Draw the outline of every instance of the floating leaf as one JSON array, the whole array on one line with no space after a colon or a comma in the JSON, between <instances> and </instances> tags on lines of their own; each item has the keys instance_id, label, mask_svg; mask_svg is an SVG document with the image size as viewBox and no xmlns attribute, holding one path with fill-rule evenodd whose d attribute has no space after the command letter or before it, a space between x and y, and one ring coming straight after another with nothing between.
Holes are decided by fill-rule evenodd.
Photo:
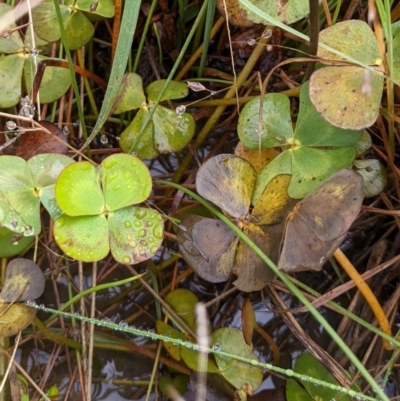
<instances>
[{"instance_id":1,"label":"floating leaf","mask_svg":"<svg viewBox=\"0 0 400 401\"><path fill-rule=\"evenodd\" d=\"M251 0L251 3L259 9L263 13L286 24L291 24L305 17L309 12L309 4L307 0L288 0L284 1L280 0L271 0L267 1L259 0ZM271 21L264 19L261 13L256 13L241 4L242 14L247 18L256 23L266 24L269 25Z\"/></svg>"},{"instance_id":2,"label":"floating leaf","mask_svg":"<svg viewBox=\"0 0 400 401\"><path fill-rule=\"evenodd\" d=\"M27 327L33 320L36 314L36 309L30 307L24 304L12 304L11 306L7 304L2 304L4 305L0 305L0 337L9 337L14 335L18 333Z\"/></svg>"},{"instance_id":3,"label":"floating leaf","mask_svg":"<svg viewBox=\"0 0 400 401\"><path fill-rule=\"evenodd\" d=\"M160 105L154 106L153 103L157 98L161 90L165 83L165 79L151 83L146 89L148 96L148 103L145 102L142 88L137 88L133 90L126 89L119 97L116 112L120 112L140 108L134 119L122 133L120 139L120 146L123 151L127 153L134 151L137 156L143 159L152 159L158 156L159 153L168 153L181 150L188 144L194 135L195 127L195 122L193 117L188 113L178 113L165 107ZM173 80L168 86L166 91L163 96L162 100L175 99L183 97L188 94L188 88L186 83L175 82ZM145 122L148 118L151 107L156 107L151 119L140 137L139 136ZM139 82L140 77L136 76L135 80Z\"/></svg>"},{"instance_id":4,"label":"floating leaf","mask_svg":"<svg viewBox=\"0 0 400 401\"><path fill-rule=\"evenodd\" d=\"M196 272L201 277L210 282L219 282L226 281L231 273L233 263L238 239L234 233L222 222L218 220L206 218L194 215L186 215L180 223L178 230L178 242L180 251L187 262Z\"/></svg>"},{"instance_id":5,"label":"floating leaf","mask_svg":"<svg viewBox=\"0 0 400 401\"><path fill-rule=\"evenodd\" d=\"M131 110L139 108L144 104L145 104L146 100L142 85L142 78L138 74L134 73L126 73L123 78L123 79L117 99L116 104L117 106L113 113L118 114Z\"/></svg>"},{"instance_id":6,"label":"floating leaf","mask_svg":"<svg viewBox=\"0 0 400 401\"><path fill-rule=\"evenodd\" d=\"M197 174L196 181L196 187L199 194L208 200L220 207L231 216L237 219L247 215L250 206L250 202L256 178L256 172L250 163L236 156L226 154L222 154L213 157L201 166Z\"/></svg>"},{"instance_id":7,"label":"floating leaf","mask_svg":"<svg viewBox=\"0 0 400 401\"><path fill-rule=\"evenodd\" d=\"M85 161L72 164L63 170L58 178L55 190L57 202L62 211L69 216L99 215L104 209L104 199L100 184L100 176L97 168L90 162Z\"/></svg>"},{"instance_id":8,"label":"floating leaf","mask_svg":"<svg viewBox=\"0 0 400 401\"><path fill-rule=\"evenodd\" d=\"M355 146L360 138L362 132L334 127L323 119L318 113L309 98L308 93L309 84L304 83L300 93L300 109L296 128L290 137L288 131L292 127L288 126L281 135L278 130L268 130L263 128L262 141L264 134L272 145L277 146L277 142L286 149L260 172L257 178L257 182L252 201L256 203L271 179L277 175L284 174L291 174L292 178L288 188L288 195L293 199L302 199L314 190L325 180L340 169L350 167L356 153ZM283 107L289 117L288 104Z\"/></svg>"},{"instance_id":9,"label":"floating leaf","mask_svg":"<svg viewBox=\"0 0 400 401\"><path fill-rule=\"evenodd\" d=\"M372 142L371 138L369 134L366 130L363 130L360 138L356 145L356 157L359 157L363 155L371 148Z\"/></svg>"},{"instance_id":10,"label":"floating leaf","mask_svg":"<svg viewBox=\"0 0 400 401\"><path fill-rule=\"evenodd\" d=\"M9 37L0 37L0 53L10 54L18 52L23 46L23 43L20 36L18 30L14 30ZM12 7L5 3L0 3L0 17L3 17L4 15L12 10ZM16 27L15 21L8 20L7 29L10 30Z\"/></svg>"},{"instance_id":11,"label":"floating leaf","mask_svg":"<svg viewBox=\"0 0 400 401\"><path fill-rule=\"evenodd\" d=\"M239 389L244 385L249 385L254 392L259 387L263 379L263 372L262 368L250 365L246 363L228 358L215 353L214 355L218 367L222 376L237 389ZM213 345L218 344L221 348L222 351L250 359L258 361L258 358L252 353L252 347L245 343L242 332L240 330L233 328L221 328L212 333L211 340Z\"/></svg>"},{"instance_id":12,"label":"floating leaf","mask_svg":"<svg viewBox=\"0 0 400 401\"><path fill-rule=\"evenodd\" d=\"M169 292L164 299L187 324L191 329L195 329L195 321L196 317L195 312L195 307L199 300L197 296L192 292L188 290L179 288Z\"/></svg>"},{"instance_id":13,"label":"floating leaf","mask_svg":"<svg viewBox=\"0 0 400 401\"><path fill-rule=\"evenodd\" d=\"M163 220L157 211L131 206L146 200L151 190L151 176L146 166L137 158L131 155L123 154L116 154L108 157L97 168L88 162L79 162L67 167L59 176L56 187L56 199L65 215L56 219L54 232L56 241L62 250L70 256L83 261L96 261L105 257L111 249L114 258L120 262L126 264L138 263L152 257L157 250L163 237Z\"/></svg>"},{"instance_id":14,"label":"floating leaf","mask_svg":"<svg viewBox=\"0 0 400 401\"><path fill-rule=\"evenodd\" d=\"M238 277L234 284L239 290L246 292L251 292L261 290L266 284L272 280L274 274L250 247L242 241L240 241L236 252L235 261L232 270L234 274ZM273 260L277 260L279 245L281 237L281 230L274 234L269 232L268 227L262 228L250 223L243 230L246 235L267 255Z\"/></svg>"},{"instance_id":15,"label":"floating leaf","mask_svg":"<svg viewBox=\"0 0 400 401\"><path fill-rule=\"evenodd\" d=\"M5 227L0 227L0 258L8 258L13 256L22 254L28 250L33 244L36 239L33 237L29 237L19 236L14 232L10 230Z\"/></svg>"},{"instance_id":16,"label":"floating leaf","mask_svg":"<svg viewBox=\"0 0 400 401\"><path fill-rule=\"evenodd\" d=\"M343 240L348 230L360 211L363 198L363 181L361 176L352 170L340 170L327 180L320 187L297 204L287 219L282 251L278 264L279 269L289 272L303 270L320 270L327 259L336 249Z\"/></svg>"},{"instance_id":17,"label":"floating leaf","mask_svg":"<svg viewBox=\"0 0 400 401\"><path fill-rule=\"evenodd\" d=\"M289 143L293 135L292 124L290 113L290 105L289 98L283 94L275 93L264 95L264 100L262 106L262 119L259 118L260 112L260 97L255 98L248 102L241 112L239 117L238 128L238 135L243 145L251 149L256 150L271 147L279 147Z\"/></svg>"},{"instance_id":18,"label":"floating leaf","mask_svg":"<svg viewBox=\"0 0 400 401\"><path fill-rule=\"evenodd\" d=\"M186 340L185 336L180 332L164 322L157 319L156 324L156 332L161 335L172 338L182 340ZM181 361L180 346L169 341L163 341L162 344L169 354L174 360Z\"/></svg>"},{"instance_id":19,"label":"floating leaf","mask_svg":"<svg viewBox=\"0 0 400 401\"><path fill-rule=\"evenodd\" d=\"M189 92L187 84L188 83L182 82L171 81L168 85L160 101L169 100L180 99L187 96ZM146 87L146 93L149 101L154 102L156 101L159 95L165 84L166 80L165 79L154 81Z\"/></svg>"},{"instance_id":20,"label":"floating leaf","mask_svg":"<svg viewBox=\"0 0 400 401\"><path fill-rule=\"evenodd\" d=\"M163 221L160 215L157 211L147 208L142 208L130 206L108 214L108 222L110 241L110 247L113 257L125 264L136 264L151 258L157 251L161 244L163 237Z\"/></svg>"},{"instance_id":21,"label":"floating leaf","mask_svg":"<svg viewBox=\"0 0 400 401\"><path fill-rule=\"evenodd\" d=\"M35 299L41 296L44 290L44 276L40 268L35 263L28 259L20 258L16 258L9 262L7 266L4 284L0 294L0 302L20 302Z\"/></svg>"},{"instance_id":22,"label":"floating leaf","mask_svg":"<svg viewBox=\"0 0 400 401\"><path fill-rule=\"evenodd\" d=\"M318 112L328 121L337 127L353 129L361 129L371 126L378 116L383 87L384 78L376 72L359 67L345 65L347 66L335 66L322 68L314 72L310 80L310 97ZM338 23L321 31L319 41L349 56L366 65L381 65L382 63L376 38L369 26L364 21L350 20ZM342 60L346 59L319 47L317 56L330 60ZM340 93L340 98L335 97L334 93Z\"/></svg>"},{"instance_id":23,"label":"floating leaf","mask_svg":"<svg viewBox=\"0 0 400 401\"><path fill-rule=\"evenodd\" d=\"M63 215L56 220L54 226L54 238L58 245L68 256L81 261L88 262L100 260L106 257L110 250L109 245L109 231L107 219L104 215L86 216L69 216Z\"/></svg>"},{"instance_id":24,"label":"floating leaf","mask_svg":"<svg viewBox=\"0 0 400 401\"><path fill-rule=\"evenodd\" d=\"M255 170L256 170L257 174L261 172L269 163L279 155L279 151L275 148L267 148L258 150L253 150L246 148L240 141L235 149L235 155L241 157L251 163Z\"/></svg>"},{"instance_id":25,"label":"floating leaf","mask_svg":"<svg viewBox=\"0 0 400 401\"><path fill-rule=\"evenodd\" d=\"M387 183L387 173L386 169L378 160L374 159L366 159L362 160L355 160L353 164L359 174L363 177L364 183L364 197L372 197L377 195L383 191Z\"/></svg>"},{"instance_id":26,"label":"floating leaf","mask_svg":"<svg viewBox=\"0 0 400 401\"><path fill-rule=\"evenodd\" d=\"M217 0L217 6L218 10L223 17L231 24L243 28L248 28L254 25L255 23L244 17L241 8L241 6L238 0Z\"/></svg>"}]
</instances>

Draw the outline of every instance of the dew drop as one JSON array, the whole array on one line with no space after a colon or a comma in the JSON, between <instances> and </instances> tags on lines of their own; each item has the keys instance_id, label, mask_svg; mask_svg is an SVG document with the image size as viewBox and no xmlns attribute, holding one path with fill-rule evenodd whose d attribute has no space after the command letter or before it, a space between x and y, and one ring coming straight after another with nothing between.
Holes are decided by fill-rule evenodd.
<instances>
[{"instance_id":1,"label":"dew drop","mask_svg":"<svg viewBox=\"0 0 400 401\"><path fill-rule=\"evenodd\" d=\"M218 343L216 343L212 345L212 350L215 351L221 351L222 348L220 344Z\"/></svg>"},{"instance_id":2,"label":"dew drop","mask_svg":"<svg viewBox=\"0 0 400 401\"><path fill-rule=\"evenodd\" d=\"M132 259L128 256L124 256L122 259L122 263L125 264L130 264L131 260Z\"/></svg>"},{"instance_id":3,"label":"dew drop","mask_svg":"<svg viewBox=\"0 0 400 401\"><path fill-rule=\"evenodd\" d=\"M67 136L71 133L70 132L67 126L64 126L62 130L63 134L66 136Z\"/></svg>"},{"instance_id":4,"label":"dew drop","mask_svg":"<svg viewBox=\"0 0 400 401\"><path fill-rule=\"evenodd\" d=\"M141 238L145 237L147 232L146 231L145 229L140 229L138 232L139 237L141 237Z\"/></svg>"},{"instance_id":5,"label":"dew drop","mask_svg":"<svg viewBox=\"0 0 400 401\"><path fill-rule=\"evenodd\" d=\"M108 143L108 139L106 135L105 136L104 134L100 136L100 142L104 145Z\"/></svg>"},{"instance_id":6,"label":"dew drop","mask_svg":"<svg viewBox=\"0 0 400 401\"><path fill-rule=\"evenodd\" d=\"M131 222L130 221L126 221L125 220L124 225L126 228L130 228L131 226Z\"/></svg>"},{"instance_id":7,"label":"dew drop","mask_svg":"<svg viewBox=\"0 0 400 401\"><path fill-rule=\"evenodd\" d=\"M157 224L153 231L154 238L155 237L159 239L162 239L163 237L163 225L161 224Z\"/></svg>"},{"instance_id":8,"label":"dew drop","mask_svg":"<svg viewBox=\"0 0 400 401\"><path fill-rule=\"evenodd\" d=\"M286 375L290 377L294 375L294 374L293 370L289 369L288 369L285 371Z\"/></svg>"},{"instance_id":9,"label":"dew drop","mask_svg":"<svg viewBox=\"0 0 400 401\"><path fill-rule=\"evenodd\" d=\"M7 121L6 124L7 129L13 131L11 130L15 130L17 128L17 124L13 121Z\"/></svg>"},{"instance_id":10,"label":"dew drop","mask_svg":"<svg viewBox=\"0 0 400 401\"><path fill-rule=\"evenodd\" d=\"M32 236L34 233L34 229L33 227L29 225L25 225L24 227L24 231L26 236Z\"/></svg>"},{"instance_id":11,"label":"dew drop","mask_svg":"<svg viewBox=\"0 0 400 401\"><path fill-rule=\"evenodd\" d=\"M117 185L114 185L113 189L115 190L119 190L120 189L120 185L119 184L115 184Z\"/></svg>"},{"instance_id":12,"label":"dew drop","mask_svg":"<svg viewBox=\"0 0 400 401\"><path fill-rule=\"evenodd\" d=\"M252 38L247 41L248 45L252 46L255 45L256 42L254 38Z\"/></svg>"},{"instance_id":13,"label":"dew drop","mask_svg":"<svg viewBox=\"0 0 400 401\"><path fill-rule=\"evenodd\" d=\"M129 327L128 323L122 320L119 322L119 326L124 328Z\"/></svg>"},{"instance_id":14,"label":"dew drop","mask_svg":"<svg viewBox=\"0 0 400 401\"><path fill-rule=\"evenodd\" d=\"M16 219L12 219L10 223L12 228L15 229L18 227L18 221Z\"/></svg>"},{"instance_id":15,"label":"dew drop","mask_svg":"<svg viewBox=\"0 0 400 401\"><path fill-rule=\"evenodd\" d=\"M155 329L148 329L147 332L151 334L155 334Z\"/></svg>"},{"instance_id":16,"label":"dew drop","mask_svg":"<svg viewBox=\"0 0 400 401\"><path fill-rule=\"evenodd\" d=\"M36 306L36 302L33 300L29 300L25 303L29 306L34 307Z\"/></svg>"},{"instance_id":17,"label":"dew drop","mask_svg":"<svg viewBox=\"0 0 400 401\"><path fill-rule=\"evenodd\" d=\"M206 90L206 87L200 83L198 82L194 82L188 81L187 84L189 88L190 89L195 92Z\"/></svg>"},{"instance_id":18,"label":"dew drop","mask_svg":"<svg viewBox=\"0 0 400 401\"><path fill-rule=\"evenodd\" d=\"M186 106L182 105L180 105L176 107L176 112L178 115L182 115L184 114L186 110Z\"/></svg>"},{"instance_id":19,"label":"dew drop","mask_svg":"<svg viewBox=\"0 0 400 401\"><path fill-rule=\"evenodd\" d=\"M262 36L264 38L270 38L272 35L272 31L271 29L267 29L263 31Z\"/></svg>"}]
</instances>

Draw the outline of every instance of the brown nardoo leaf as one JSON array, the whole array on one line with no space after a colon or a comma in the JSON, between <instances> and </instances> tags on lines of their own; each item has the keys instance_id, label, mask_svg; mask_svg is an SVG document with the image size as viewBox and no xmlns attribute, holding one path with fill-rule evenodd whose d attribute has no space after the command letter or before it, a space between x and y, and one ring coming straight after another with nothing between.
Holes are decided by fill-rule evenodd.
<instances>
[{"instance_id":1,"label":"brown nardoo leaf","mask_svg":"<svg viewBox=\"0 0 400 401\"><path fill-rule=\"evenodd\" d=\"M246 28L250 27L254 25L254 23L246 18L244 14L240 9L238 0L217 0L217 8L221 15L231 24L239 27ZM227 15L226 16L225 10L226 6Z\"/></svg>"},{"instance_id":2,"label":"brown nardoo leaf","mask_svg":"<svg viewBox=\"0 0 400 401\"><path fill-rule=\"evenodd\" d=\"M251 345L252 343L252 338L256 321L254 310L250 300L248 298L244 300L242 307L242 312L241 316L242 324L242 328L243 336L245 340L246 344Z\"/></svg>"},{"instance_id":3,"label":"brown nardoo leaf","mask_svg":"<svg viewBox=\"0 0 400 401\"><path fill-rule=\"evenodd\" d=\"M53 123L45 121L38 122L46 129L52 133L49 134L43 130L35 128L30 131L28 130L22 134L21 133L15 155L27 160L36 155L46 153L53 153L66 154L68 149L66 141L66 137L62 131Z\"/></svg>"},{"instance_id":4,"label":"brown nardoo leaf","mask_svg":"<svg viewBox=\"0 0 400 401\"><path fill-rule=\"evenodd\" d=\"M280 269L288 272L306 270L319 270L344 239L348 230L360 211L364 196L363 191L363 178L353 170L342 169L333 175L312 193L305 198L294 207L286 222L286 227L282 250L278 265Z\"/></svg>"}]
</instances>

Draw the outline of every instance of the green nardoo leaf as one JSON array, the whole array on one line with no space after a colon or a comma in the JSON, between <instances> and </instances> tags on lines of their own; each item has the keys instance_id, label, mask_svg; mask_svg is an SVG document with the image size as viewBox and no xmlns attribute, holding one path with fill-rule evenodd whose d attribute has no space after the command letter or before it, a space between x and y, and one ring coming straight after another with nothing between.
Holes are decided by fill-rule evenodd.
<instances>
[{"instance_id":1,"label":"green nardoo leaf","mask_svg":"<svg viewBox=\"0 0 400 401\"><path fill-rule=\"evenodd\" d=\"M372 140L369 134L366 130L363 130L360 138L356 145L355 144L356 150L356 157L362 156L363 155L370 149L372 144Z\"/></svg>"},{"instance_id":2,"label":"green nardoo leaf","mask_svg":"<svg viewBox=\"0 0 400 401\"><path fill-rule=\"evenodd\" d=\"M195 307L199 300L197 296L192 292L186 289L179 288L169 292L164 299L187 324L190 328L195 329Z\"/></svg>"},{"instance_id":3,"label":"green nardoo leaf","mask_svg":"<svg viewBox=\"0 0 400 401\"><path fill-rule=\"evenodd\" d=\"M200 168L197 174L196 181L196 187L199 194L206 199L220 207L231 216L235 218L243 217L247 215L250 206L250 202L256 178L256 172L249 162L239 157L228 154L220 154L206 161Z\"/></svg>"},{"instance_id":4,"label":"green nardoo leaf","mask_svg":"<svg viewBox=\"0 0 400 401\"><path fill-rule=\"evenodd\" d=\"M67 26L65 27L67 35L66 36L68 45L71 50L75 50L80 48L88 43L91 39L94 34L94 29L93 25L85 15L81 12L73 10Z\"/></svg>"},{"instance_id":5,"label":"green nardoo leaf","mask_svg":"<svg viewBox=\"0 0 400 401\"><path fill-rule=\"evenodd\" d=\"M387 183L387 170L378 160L374 159L365 159L363 160L355 160L353 164L359 174L363 177L364 181L364 197L371 197L376 196L383 191Z\"/></svg>"},{"instance_id":6,"label":"green nardoo leaf","mask_svg":"<svg viewBox=\"0 0 400 401\"><path fill-rule=\"evenodd\" d=\"M120 91L117 98L117 106L115 110L114 109L114 114L119 114L131 110L137 109L141 107L146 101L145 95L143 89L142 83L142 79L139 74L133 73L126 73L123 78L123 81L121 85Z\"/></svg>"},{"instance_id":7,"label":"green nardoo leaf","mask_svg":"<svg viewBox=\"0 0 400 401\"><path fill-rule=\"evenodd\" d=\"M44 290L44 275L38 265L28 259L20 258L16 258L8 263L6 273L4 284L0 294L0 302L20 302L35 299L41 296Z\"/></svg>"},{"instance_id":8,"label":"green nardoo leaf","mask_svg":"<svg viewBox=\"0 0 400 401\"><path fill-rule=\"evenodd\" d=\"M160 101L178 99L180 99L187 96L189 91L186 82L181 82L171 81L165 91ZM156 101L166 81L167 80L158 80L153 82L146 87L146 92L149 101L154 102Z\"/></svg>"},{"instance_id":9,"label":"green nardoo leaf","mask_svg":"<svg viewBox=\"0 0 400 401\"><path fill-rule=\"evenodd\" d=\"M94 3L93 0L78 0L73 2L70 0L68 1L78 9L85 12L88 16L92 15L105 18L112 18L115 12L114 1L112 0L98 0Z\"/></svg>"},{"instance_id":10,"label":"green nardoo leaf","mask_svg":"<svg viewBox=\"0 0 400 401\"><path fill-rule=\"evenodd\" d=\"M4 304L0 306L0 314L1 318L0 325L0 337L9 337L14 335L25 329L33 320L36 314L36 309L30 307L24 304L19 304L18 303L10 305Z\"/></svg>"},{"instance_id":11,"label":"green nardoo leaf","mask_svg":"<svg viewBox=\"0 0 400 401\"><path fill-rule=\"evenodd\" d=\"M337 147L352 146L356 144L361 137L362 131L360 130L357 131L348 129L342 129L334 126L328 122L320 115L311 101L309 95L309 82L305 82L302 86L300 94L300 108L294 136L297 144L309 146L333 146Z\"/></svg>"},{"instance_id":12,"label":"green nardoo leaf","mask_svg":"<svg viewBox=\"0 0 400 401\"><path fill-rule=\"evenodd\" d=\"M34 184L36 188L41 188L49 186L55 184L60 174L64 169L67 166L75 162L73 159L65 155L52 153L46 154L41 154L34 156L27 161L28 166L31 171L33 178Z\"/></svg>"},{"instance_id":13,"label":"green nardoo leaf","mask_svg":"<svg viewBox=\"0 0 400 401\"><path fill-rule=\"evenodd\" d=\"M14 232L5 227L0 227L0 258L7 258L18 255L22 254L28 250L33 244L35 240L35 237L28 237L22 236L21 238Z\"/></svg>"},{"instance_id":14,"label":"green nardoo leaf","mask_svg":"<svg viewBox=\"0 0 400 401\"><path fill-rule=\"evenodd\" d=\"M146 200L150 195L152 184L150 173L146 165L141 160L134 156L126 154L115 154L105 158L101 164L101 180L105 203L105 207L107 211L114 211L131 205L140 203Z\"/></svg>"},{"instance_id":15,"label":"green nardoo leaf","mask_svg":"<svg viewBox=\"0 0 400 401\"><path fill-rule=\"evenodd\" d=\"M309 4L307 0L288 0L284 1L280 0L271 0L267 1L261 0L251 0L252 4L257 7L263 12L285 24L291 24L305 17L309 12ZM259 14L251 11L241 4L242 14L248 19L256 23L260 23L268 26L269 21L267 21Z\"/></svg>"},{"instance_id":16,"label":"green nardoo leaf","mask_svg":"<svg viewBox=\"0 0 400 401\"><path fill-rule=\"evenodd\" d=\"M250 100L243 109L240 114L238 125L238 134L241 141L248 149L256 149L270 147L279 147L289 143L293 136L292 124L290 114L290 102L286 95L272 93L265 95L263 103L263 112L261 121L260 119L260 97ZM261 124L261 132L259 129L259 121Z\"/></svg>"},{"instance_id":17,"label":"green nardoo leaf","mask_svg":"<svg viewBox=\"0 0 400 401\"><path fill-rule=\"evenodd\" d=\"M18 54L12 54L10 55L0 57L0 85L1 89L0 94L0 108L6 108L14 106L19 103L21 95L21 82L24 64L24 59L22 55Z\"/></svg>"},{"instance_id":18,"label":"green nardoo leaf","mask_svg":"<svg viewBox=\"0 0 400 401\"><path fill-rule=\"evenodd\" d=\"M366 65L382 65L382 60L380 54L376 37L370 27L366 22L359 20L349 20L337 23L321 31L319 37L319 42L335 49L349 56ZM318 49L318 56L328 60L345 60L345 59L320 47Z\"/></svg>"},{"instance_id":19,"label":"green nardoo leaf","mask_svg":"<svg viewBox=\"0 0 400 401\"><path fill-rule=\"evenodd\" d=\"M72 164L65 168L60 175L57 181L55 191L57 203L63 212L70 216L75 216L96 215L102 212L104 208L104 200L102 191L100 185L100 179L98 169L89 162L84 161Z\"/></svg>"},{"instance_id":20,"label":"green nardoo leaf","mask_svg":"<svg viewBox=\"0 0 400 401\"><path fill-rule=\"evenodd\" d=\"M121 133L119 144L123 152L129 153L132 146L135 144L134 152L136 156L142 159L155 159L159 154L158 150L156 149L154 137L154 125L152 121L150 121L139 140L137 141L139 133L142 127L144 122L147 118L149 111L147 108L140 108L136 116L126 129Z\"/></svg>"},{"instance_id":21,"label":"green nardoo leaf","mask_svg":"<svg viewBox=\"0 0 400 401\"><path fill-rule=\"evenodd\" d=\"M277 157L273 160L258 174L253 193L252 198L252 204L256 205L264 191L267 186L274 177L278 175L292 175L292 159L291 154L289 150L283 152Z\"/></svg>"},{"instance_id":22,"label":"green nardoo leaf","mask_svg":"<svg viewBox=\"0 0 400 401\"><path fill-rule=\"evenodd\" d=\"M237 389L239 389L246 384L250 385L254 392L260 385L263 379L263 372L262 368L250 365L243 362L227 358L216 353L214 355L218 367L222 376ZM258 361L258 358L252 353L252 346L247 345L243 337L242 331L234 328L221 328L212 333L211 340L214 347L217 343L224 352L235 354L249 359Z\"/></svg>"},{"instance_id":23,"label":"green nardoo leaf","mask_svg":"<svg viewBox=\"0 0 400 401\"><path fill-rule=\"evenodd\" d=\"M194 215L186 215L181 221L178 230L178 238L179 249L186 261L200 277L210 282L219 282L226 281L230 276L234 260L238 238L224 223L219 220L206 218Z\"/></svg>"},{"instance_id":24,"label":"green nardoo leaf","mask_svg":"<svg viewBox=\"0 0 400 401\"><path fill-rule=\"evenodd\" d=\"M32 11L33 25L36 33L39 37L48 42L53 42L57 41L61 38L61 34L54 5L53 0L46 0L37 5ZM60 4L60 8L62 19L64 23L64 27L68 24L71 17L71 9L63 4Z\"/></svg>"},{"instance_id":25,"label":"green nardoo leaf","mask_svg":"<svg viewBox=\"0 0 400 401\"><path fill-rule=\"evenodd\" d=\"M57 219L54 225L54 237L59 247L69 256L75 259L87 262L91 262L100 260L107 256L109 252L109 246L108 223L104 215L86 216L78 217L62 216Z\"/></svg>"},{"instance_id":26,"label":"green nardoo leaf","mask_svg":"<svg viewBox=\"0 0 400 401\"><path fill-rule=\"evenodd\" d=\"M162 106L157 106L153 116L154 130L155 146L160 153L168 153L181 150L191 141L195 131L195 121L191 114L185 113L181 115L173 111Z\"/></svg>"},{"instance_id":27,"label":"green nardoo leaf","mask_svg":"<svg viewBox=\"0 0 400 401\"><path fill-rule=\"evenodd\" d=\"M0 156L0 226L6 227L12 231L27 236L37 235L41 229L40 215L39 211L40 203L38 196L36 192L32 175L26 161L21 158L14 156L4 156Z\"/></svg>"},{"instance_id":28,"label":"green nardoo leaf","mask_svg":"<svg viewBox=\"0 0 400 401\"><path fill-rule=\"evenodd\" d=\"M142 262L152 257L157 251L163 238L163 222L161 216L157 211L148 208L128 207L108 214L108 218L111 252L116 260L124 264L134 264Z\"/></svg>"},{"instance_id":29,"label":"green nardoo leaf","mask_svg":"<svg viewBox=\"0 0 400 401\"><path fill-rule=\"evenodd\" d=\"M287 401L315 401L315 399L311 397L305 389L294 379L289 379L286 384L286 395Z\"/></svg>"},{"instance_id":30,"label":"green nardoo leaf","mask_svg":"<svg viewBox=\"0 0 400 401\"><path fill-rule=\"evenodd\" d=\"M311 100L319 113L329 122L334 125L341 128L358 130L369 127L375 122L378 115L382 94L384 78L377 73L360 67L352 66L348 66L342 67L335 66L331 67L324 67L314 72L310 80L310 87L309 92ZM340 97L335 97L334 93L340 93Z\"/></svg>"},{"instance_id":31,"label":"green nardoo leaf","mask_svg":"<svg viewBox=\"0 0 400 401\"><path fill-rule=\"evenodd\" d=\"M299 199L303 198L315 190L322 182L341 169L350 167L355 157L355 147L348 147L329 149L310 148L302 146L291 150L292 158L292 179L288 188L288 195L295 199Z\"/></svg>"},{"instance_id":32,"label":"green nardoo leaf","mask_svg":"<svg viewBox=\"0 0 400 401\"><path fill-rule=\"evenodd\" d=\"M0 53L10 54L11 53L16 53L23 48L23 42L18 31L18 30L11 33L9 37L0 37ZM3 17L7 13L12 10L12 7L4 3L0 3L0 17ZM17 26L13 20L10 20L7 26L6 31L14 28Z\"/></svg>"},{"instance_id":33,"label":"green nardoo leaf","mask_svg":"<svg viewBox=\"0 0 400 401\"><path fill-rule=\"evenodd\" d=\"M71 84L71 76L68 69L55 67L46 67L41 83L40 88L39 95L41 103L50 103L58 99L66 93ZM27 92L29 93L34 79L36 70L34 56L30 54L26 56L23 75L24 77L24 84ZM42 56L35 56L37 64L38 63L49 58ZM57 81L57 85L53 84Z\"/></svg>"},{"instance_id":34,"label":"green nardoo leaf","mask_svg":"<svg viewBox=\"0 0 400 401\"><path fill-rule=\"evenodd\" d=\"M156 330L157 334L159 334L175 339L183 340L187 340L185 336L180 332L174 328L160 320L156 320ZM162 344L169 354L173 359L179 361L182 359L180 353L180 347L176 345L169 341L163 341Z\"/></svg>"}]
</instances>

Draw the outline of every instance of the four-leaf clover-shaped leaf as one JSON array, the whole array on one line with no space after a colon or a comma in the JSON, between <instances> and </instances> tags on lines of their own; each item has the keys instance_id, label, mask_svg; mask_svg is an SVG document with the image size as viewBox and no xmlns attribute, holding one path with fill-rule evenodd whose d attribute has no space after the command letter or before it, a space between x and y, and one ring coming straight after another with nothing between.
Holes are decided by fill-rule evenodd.
<instances>
[{"instance_id":1,"label":"four-leaf clover-shaped leaf","mask_svg":"<svg viewBox=\"0 0 400 401\"><path fill-rule=\"evenodd\" d=\"M188 144L194 135L195 127L195 122L191 114L183 112L175 111L160 105L154 106L160 92L164 86L165 80L155 81L146 87L147 101L143 90L141 77L135 73L125 74L119 103L114 112L118 114L130 110L139 109L134 119L124 131L121 135L120 146L123 151L129 153L132 149L137 156L143 159L154 159L161 153L168 153L181 150ZM178 99L187 96L188 90L186 83L171 81L160 101ZM140 136L138 136L153 107L156 107L153 116Z\"/></svg>"},{"instance_id":2,"label":"four-leaf clover-shaped leaf","mask_svg":"<svg viewBox=\"0 0 400 401\"><path fill-rule=\"evenodd\" d=\"M134 206L146 200L150 194L152 183L149 171L141 160L131 155L123 154L116 154L108 157L97 167L86 161L76 163L67 167L58 178L55 191L57 203L64 214L56 220L54 230L55 240L63 251L68 255L78 260L87 261L96 261L104 258L110 251L116 260L125 264L132 264L141 262L153 256L157 250L163 237L163 222L159 213L152 209Z\"/></svg>"},{"instance_id":3,"label":"four-leaf clover-shaped leaf","mask_svg":"<svg viewBox=\"0 0 400 401\"><path fill-rule=\"evenodd\" d=\"M356 145L361 136L361 131L356 131L334 127L320 116L311 102L308 95L308 82L302 85L300 96L300 109L295 129L292 128L289 99L284 94L265 94L263 105L263 112L260 125L259 112L260 98L253 99L244 107L239 118L238 129L239 138L247 148L252 149L275 147L283 148L283 152L261 171L257 178L257 182L253 198L253 205L257 201L272 178L281 174L288 174L292 176L288 189L288 193L291 198L298 199L304 198L335 172L350 166L356 155Z\"/></svg>"},{"instance_id":4,"label":"four-leaf clover-shaped leaf","mask_svg":"<svg viewBox=\"0 0 400 401\"><path fill-rule=\"evenodd\" d=\"M23 90L29 91L32 86L36 64L48 57L35 54L28 45L23 42L18 31L14 31L8 38L0 37L0 51L3 55L0 59L0 85L2 89L0 92L0 107L5 108L12 107L19 103L21 96ZM68 89L71 83L71 79L70 72L66 69L54 67L47 67L43 76L39 94L41 103L50 103L61 97ZM0 4L0 17L13 9L6 4ZM8 28L11 29L16 27L15 23L11 23ZM53 84L57 81L57 85Z\"/></svg>"}]
</instances>

